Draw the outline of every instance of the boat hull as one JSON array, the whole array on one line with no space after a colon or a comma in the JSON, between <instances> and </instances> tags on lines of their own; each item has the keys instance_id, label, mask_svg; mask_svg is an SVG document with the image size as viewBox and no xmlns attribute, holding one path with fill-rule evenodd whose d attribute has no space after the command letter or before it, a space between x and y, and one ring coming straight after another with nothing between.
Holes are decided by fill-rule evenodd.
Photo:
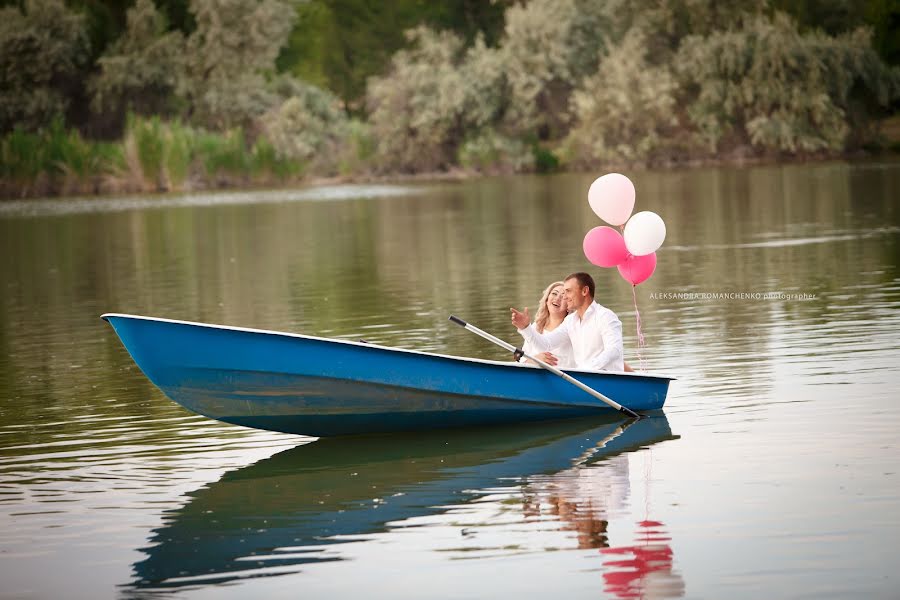
<instances>
[{"instance_id":1,"label":"boat hull","mask_svg":"<svg viewBox=\"0 0 900 600\"><path fill-rule=\"evenodd\" d=\"M613 409L549 372L520 364L455 357L315 337L120 314L104 315L144 374L171 399L192 411L221 421L255 428L316 436L402 431L567 418L598 414ZM634 411L648 411L663 408L670 378L638 375L568 371L571 375Z\"/></svg>"}]
</instances>

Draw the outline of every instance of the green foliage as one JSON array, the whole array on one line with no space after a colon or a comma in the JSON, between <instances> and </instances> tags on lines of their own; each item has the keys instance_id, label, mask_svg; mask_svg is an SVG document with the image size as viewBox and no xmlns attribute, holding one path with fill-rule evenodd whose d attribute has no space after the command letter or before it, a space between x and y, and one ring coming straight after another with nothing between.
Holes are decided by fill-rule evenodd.
<instances>
[{"instance_id":1,"label":"green foliage","mask_svg":"<svg viewBox=\"0 0 900 600\"><path fill-rule=\"evenodd\" d=\"M600 163L660 163L725 156L828 155L883 144L875 120L900 107L900 72L880 59L900 53L900 11L894 0L734 0L507 0L446 2L351 0L134 0L68 0L27 0L0 3L0 132L3 145L2 189L34 194L113 187L117 189L166 190L337 174L429 172L463 167L484 172L550 171L560 165L590 169ZM80 136L114 134L126 113L132 112L122 142L102 144ZM86 101L96 110L87 120ZM787 9L797 22L777 11Z\"/></svg>"},{"instance_id":2,"label":"green foliage","mask_svg":"<svg viewBox=\"0 0 900 600\"><path fill-rule=\"evenodd\" d=\"M346 126L346 135L341 143L341 150L338 156L337 164L339 174L345 175L363 173L369 171L375 151L376 145L370 127L367 123L357 119L351 119Z\"/></svg>"},{"instance_id":3,"label":"green foliage","mask_svg":"<svg viewBox=\"0 0 900 600\"><path fill-rule=\"evenodd\" d=\"M279 69L336 93L353 114L359 114L364 104L367 78L382 75L388 68L393 54L408 44L403 32L421 24L437 30L448 31L470 42L481 33L493 45L503 30L504 9L512 0L465 0L450 2L424 2L416 0L311 0L297 4L297 21L286 46L278 58Z\"/></svg>"},{"instance_id":4,"label":"green foliage","mask_svg":"<svg viewBox=\"0 0 900 600\"><path fill-rule=\"evenodd\" d=\"M463 123L468 83L463 77L460 67L465 55L462 40L453 34L437 32L421 27L408 32L412 47L397 53L392 60L391 72L384 77L370 80L368 99L372 129L377 143L377 160L380 167L387 170L420 171L446 168L454 161L456 149L464 136Z\"/></svg>"},{"instance_id":5,"label":"green foliage","mask_svg":"<svg viewBox=\"0 0 900 600\"><path fill-rule=\"evenodd\" d=\"M182 188L188 176L192 160L194 132L177 121L168 124L164 135L165 151L165 157L164 161L166 180L166 189L175 190Z\"/></svg>"},{"instance_id":6,"label":"green foliage","mask_svg":"<svg viewBox=\"0 0 900 600\"><path fill-rule=\"evenodd\" d=\"M193 109L193 120L212 129L226 130L236 126L250 126L254 120L278 103L278 99L266 86L266 79L274 73L275 61L290 32L295 13L290 3L285 0L191 0L191 9L196 19L197 27L187 40L187 72L179 91Z\"/></svg>"},{"instance_id":7,"label":"green foliage","mask_svg":"<svg viewBox=\"0 0 900 600\"><path fill-rule=\"evenodd\" d=\"M667 65L656 67L650 65L647 56L646 36L639 28L632 28L619 44L602 54L597 71L585 79L581 86L572 94L571 105L575 123L564 143L564 154L568 163L583 167L598 162L635 162L652 160L677 137L678 118L676 109L678 89L676 80Z\"/></svg>"},{"instance_id":8,"label":"green foliage","mask_svg":"<svg viewBox=\"0 0 900 600\"><path fill-rule=\"evenodd\" d=\"M28 131L34 131L48 124L55 116L64 115L69 108L72 96L79 90L79 70L87 56L88 43L83 17L67 9L61 0L28 0L24 5L24 11L12 6L0 8L0 132L7 132L18 126Z\"/></svg>"},{"instance_id":9,"label":"green foliage","mask_svg":"<svg viewBox=\"0 0 900 600\"><path fill-rule=\"evenodd\" d=\"M205 176L214 181L230 176L245 177L251 172L253 161L246 145L243 130L237 127L224 133L200 133L197 138L196 145L197 156L204 169Z\"/></svg>"},{"instance_id":10,"label":"green foliage","mask_svg":"<svg viewBox=\"0 0 900 600\"><path fill-rule=\"evenodd\" d=\"M897 95L900 85L897 72L889 70L872 50L865 31L832 38L820 32L801 35L792 19L777 13L774 18L756 17L749 19L740 30L715 33L707 37L691 36L684 40L676 62L682 85L692 94L687 113L709 148L715 150L726 136L736 136L763 151L804 152L839 151L844 148L850 128L850 106L860 94L884 107Z\"/></svg>"},{"instance_id":11,"label":"green foliage","mask_svg":"<svg viewBox=\"0 0 900 600\"><path fill-rule=\"evenodd\" d=\"M535 170L539 173L551 173L557 171L560 165L559 159L552 151L537 144L532 147Z\"/></svg>"},{"instance_id":12,"label":"green foliage","mask_svg":"<svg viewBox=\"0 0 900 600\"><path fill-rule=\"evenodd\" d=\"M45 146L43 136L25 131L17 126L13 131L4 136L2 142L2 151L0 151L0 179L9 182L17 182L21 185L26 185L36 180L39 175L48 169L48 165L44 155Z\"/></svg>"},{"instance_id":13,"label":"green foliage","mask_svg":"<svg viewBox=\"0 0 900 600\"><path fill-rule=\"evenodd\" d=\"M263 180L274 179L281 181L300 175L303 171L301 164L296 161L279 158L274 146L264 138L259 138L253 146L250 170L256 180Z\"/></svg>"},{"instance_id":14,"label":"green foliage","mask_svg":"<svg viewBox=\"0 0 900 600\"><path fill-rule=\"evenodd\" d=\"M271 144L279 158L304 163L315 163L313 171L333 170L332 158L337 154L336 148L347 135L347 118L335 96L316 87L290 78L283 78L272 88L286 99L280 106L272 109L260 119L263 134Z\"/></svg>"},{"instance_id":15,"label":"green foliage","mask_svg":"<svg viewBox=\"0 0 900 600\"><path fill-rule=\"evenodd\" d=\"M137 0L136 4L127 13L127 30L104 54L98 61L100 72L93 82L93 103L95 110L99 112L111 110L121 112L126 108L138 114L167 114L172 112L174 93L183 70L184 40L180 32L167 32L166 18L156 8L151 0Z\"/></svg>"},{"instance_id":16,"label":"green foliage","mask_svg":"<svg viewBox=\"0 0 900 600\"><path fill-rule=\"evenodd\" d=\"M125 161L120 145L107 143L95 143L84 140L77 131L66 131L61 118L56 117L48 127L35 132L27 132L19 127L4 136L0 142L0 189L6 195L24 195L54 193L69 193L83 191L95 191L104 177L123 167Z\"/></svg>"},{"instance_id":17,"label":"green foliage","mask_svg":"<svg viewBox=\"0 0 900 600\"><path fill-rule=\"evenodd\" d=\"M502 135L487 127L463 143L459 150L459 164L465 168L486 173L508 173L530 171L534 169L538 156L526 142ZM546 160L546 155L540 158Z\"/></svg>"},{"instance_id":18,"label":"green foliage","mask_svg":"<svg viewBox=\"0 0 900 600\"><path fill-rule=\"evenodd\" d=\"M606 3L593 0L532 0L526 3L511 6L506 13L505 36L502 41L503 61L511 93L511 110L507 118L515 131L521 135L536 133L540 139L557 139L565 130L569 120L568 107L569 95L582 78L595 70L598 53L604 43L604 32L610 29L610 17Z\"/></svg>"},{"instance_id":19,"label":"green foliage","mask_svg":"<svg viewBox=\"0 0 900 600\"><path fill-rule=\"evenodd\" d=\"M895 0L771 0L771 4L774 9L787 13L796 20L803 31L821 30L830 35L839 35L865 27L871 29L873 33L872 46L884 61L891 65L900 65L900 4Z\"/></svg>"}]
</instances>

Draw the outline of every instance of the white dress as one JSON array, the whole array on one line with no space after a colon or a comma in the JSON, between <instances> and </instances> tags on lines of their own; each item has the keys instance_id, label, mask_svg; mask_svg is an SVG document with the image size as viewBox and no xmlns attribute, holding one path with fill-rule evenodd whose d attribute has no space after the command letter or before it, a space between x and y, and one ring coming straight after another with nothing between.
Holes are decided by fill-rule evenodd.
<instances>
[{"instance_id":1,"label":"white dress","mask_svg":"<svg viewBox=\"0 0 900 600\"><path fill-rule=\"evenodd\" d=\"M575 368L574 351L570 341L567 337L560 345L549 350L549 351L560 360L556 366L561 369L570 369ZM522 348L525 353L533 355L538 354L543 351L537 350L530 341L526 340ZM520 362L526 363L528 359L521 357Z\"/></svg>"}]
</instances>

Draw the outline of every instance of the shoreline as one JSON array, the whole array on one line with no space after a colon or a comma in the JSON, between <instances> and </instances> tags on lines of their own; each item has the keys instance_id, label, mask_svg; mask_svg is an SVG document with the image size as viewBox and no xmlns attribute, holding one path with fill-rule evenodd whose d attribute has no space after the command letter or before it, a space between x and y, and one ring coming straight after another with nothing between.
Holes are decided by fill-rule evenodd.
<instances>
[{"instance_id":1,"label":"shoreline","mask_svg":"<svg viewBox=\"0 0 900 600\"><path fill-rule=\"evenodd\" d=\"M368 173L331 176L317 176L277 181L270 178L263 178L255 181L242 177L219 176L214 185L205 185L201 182L182 186L177 189L160 189L156 190L136 189L126 185L120 187L106 180L115 180L114 176L102 177L87 188L77 190L69 185L60 186L60 193L27 194L27 189L20 195L11 195L4 193L13 187L6 182L0 184L0 203L76 199L99 199L138 195L143 196L162 196L197 193L256 191L286 191L291 189L346 185L372 184L381 185L425 183L457 183L484 177L523 175L546 175L587 172L586 168L560 169L544 173L495 170L484 171L459 168L443 171L382 174ZM594 168L596 172L613 172L619 170L642 171L656 170L671 171L721 167L739 168L784 165L824 164L836 162L854 162L883 159L900 160L900 152L885 149L877 152L856 151L837 155L805 156L720 156L654 163L605 163Z\"/></svg>"}]
</instances>

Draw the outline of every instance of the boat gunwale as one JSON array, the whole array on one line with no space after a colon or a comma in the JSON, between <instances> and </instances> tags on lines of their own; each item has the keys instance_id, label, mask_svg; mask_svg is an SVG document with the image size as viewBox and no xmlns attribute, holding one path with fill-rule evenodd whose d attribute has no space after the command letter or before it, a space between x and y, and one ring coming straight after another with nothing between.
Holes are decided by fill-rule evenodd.
<instances>
[{"instance_id":1,"label":"boat gunwale","mask_svg":"<svg viewBox=\"0 0 900 600\"><path fill-rule=\"evenodd\" d=\"M540 367L521 363L442 354L402 348L398 348L367 342L322 337L296 333L262 329L206 323L125 313L110 312L101 314L100 319L109 322L109 317L116 317L202 327L211 329L228 330L250 333L270 335L350 345L365 348L376 348L381 350L483 364L494 366L517 368L540 368ZM595 371L566 368L566 372L615 377L634 377L644 379L656 379L673 381L677 378L664 375L648 374L633 372L613 372Z\"/></svg>"}]
</instances>

